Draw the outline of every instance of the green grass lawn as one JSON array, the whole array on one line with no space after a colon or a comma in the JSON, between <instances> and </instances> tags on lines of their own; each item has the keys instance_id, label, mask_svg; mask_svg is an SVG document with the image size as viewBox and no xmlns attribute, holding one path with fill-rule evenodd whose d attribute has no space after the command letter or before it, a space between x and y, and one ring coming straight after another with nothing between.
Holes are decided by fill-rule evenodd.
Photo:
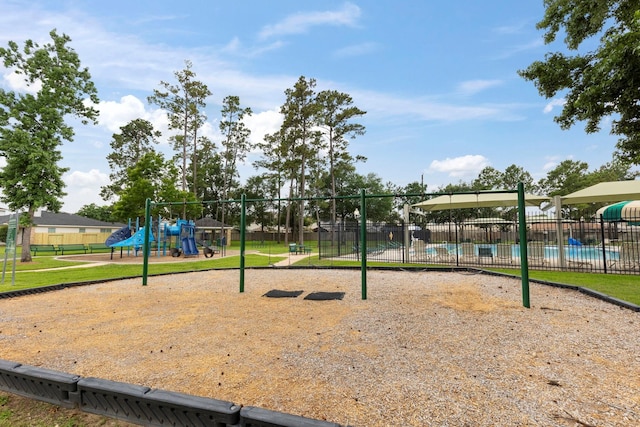
<instances>
[{"instance_id":1,"label":"green grass lawn","mask_svg":"<svg viewBox=\"0 0 640 427\"><path fill-rule=\"evenodd\" d=\"M577 286L591 289L627 302L640 306L640 276L636 275L620 275L596 273L566 272L530 270L529 275L530 279L559 283ZM492 269L492 270L514 275L520 277L520 271L512 269Z\"/></svg>"}]
</instances>

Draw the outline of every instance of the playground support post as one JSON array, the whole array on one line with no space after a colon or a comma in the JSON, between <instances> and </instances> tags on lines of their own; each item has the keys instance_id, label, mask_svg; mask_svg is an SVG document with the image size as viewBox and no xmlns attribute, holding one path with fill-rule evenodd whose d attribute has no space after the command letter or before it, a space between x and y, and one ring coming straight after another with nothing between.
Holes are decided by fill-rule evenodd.
<instances>
[{"instance_id":1,"label":"playground support post","mask_svg":"<svg viewBox=\"0 0 640 427\"><path fill-rule=\"evenodd\" d=\"M147 286L148 268L150 248L148 247L149 243L150 234L151 214L151 199L147 197L145 204L145 226L143 246L143 286Z\"/></svg>"},{"instance_id":2,"label":"playground support post","mask_svg":"<svg viewBox=\"0 0 640 427\"><path fill-rule=\"evenodd\" d=\"M529 290L529 277L527 245L527 236L525 208L524 186L522 182L519 182L517 187L518 195L519 234L520 242L521 269L523 306L530 309Z\"/></svg>"},{"instance_id":3,"label":"playground support post","mask_svg":"<svg viewBox=\"0 0 640 427\"><path fill-rule=\"evenodd\" d=\"M367 269L366 265L367 261L367 227L366 220L367 222L366 203L365 190L361 188L360 199L360 207L361 217L360 230L361 244L360 248L361 252L361 278L362 296L362 300L367 300Z\"/></svg>"},{"instance_id":4,"label":"playground support post","mask_svg":"<svg viewBox=\"0 0 640 427\"><path fill-rule=\"evenodd\" d=\"M241 199L240 238L240 290L239 288L240 293L244 293L244 280L245 266L246 228L246 196L244 193L241 195Z\"/></svg>"}]
</instances>

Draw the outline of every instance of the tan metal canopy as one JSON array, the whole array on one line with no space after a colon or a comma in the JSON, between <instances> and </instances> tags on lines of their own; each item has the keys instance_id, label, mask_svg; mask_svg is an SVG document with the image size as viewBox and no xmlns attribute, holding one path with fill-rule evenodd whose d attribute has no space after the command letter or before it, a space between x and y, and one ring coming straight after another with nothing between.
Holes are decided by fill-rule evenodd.
<instances>
[{"instance_id":1,"label":"tan metal canopy","mask_svg":"<svg viewBox=\"0 0 640 427\"><path fill-rule=\"evenodd\" d=\"M640 180L631 180L629 181L616 181L599 183L594 185L561 197L562 205L599 202L615 202L629 200L640 199Z\"/></svg>"},{"instance_id":2,"label":"tan metal canopy","mask_svg":"<svg viewBox=\"0 0 640 427\"><path fill-rule=\"evenodd\" d=\"M444 195L420 202L412 206L428 211L469 208L488 207L518 206L518 193L481 193L473 194L462 194ZM543 202L548 202L549 198L545 196L539 196L531 194L525 194L525 206L538 206Z\"/></svg>"}]
</instances>

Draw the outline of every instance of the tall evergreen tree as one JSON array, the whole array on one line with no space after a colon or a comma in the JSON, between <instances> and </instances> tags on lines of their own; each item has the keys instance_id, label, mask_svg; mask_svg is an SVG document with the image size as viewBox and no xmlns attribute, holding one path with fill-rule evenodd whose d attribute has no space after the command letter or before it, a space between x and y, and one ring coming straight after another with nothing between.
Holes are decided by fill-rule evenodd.
<instances>
[{"instance_id":1,"label":"tall evergreen tree","mask_svg":"<svg viewBox=\"0 0 640 427\"><path fill-rule=\"evenodd\" d=\"M307 163L317 150L321 141L318 130L313 130L317 124L317 115L318 107L315 90L316 82L313 78L308 80L302 75L293 87L285 91L286 99L280 110L284 117L282 128L284 137L283 141L288 146L289 163L290 167L298 169L297 175L291 175L291 193L293 189L293 184L297 179L298 193L301 199L298 203L298 240L299 244L304 244L304 202L306 183ZM289 204L287 212L287 225L290 218L291 210Z\"/></svg>"},{"instance_id":2,"label":"tall evergreen tree","mask_svg":"<svg viewBox=\"0 0 640 427\"><path fill-rule=\"evenodd\" d=\"M221 132L223 136L222 144L223 148L222 157L223 162L222 173L223 180L222 187L222 199L226 200L228 194L234 179L237 175L237 164L245 160L247 154L252 148L249 138L251 132L245 125L244 120L246 116L250 116L253 113L249 107L243 108L240 105L240 100L238 96L226 96L223 101L223 107L221 111L222 117L219 126ZM225 204L223 203L221 207L222 211L221 218L221 222L225 224Z\"/></svg>"},{"instance_id":3,"label":"tall evergreen tree","mask_svg":"<svg viewBox=\"0 0 640 427\"><path fill-rule=\"evenodd\" d=\"M203 110L206 106L206 98L211 95L207 85L197 80L190 61L185 61L185 69L174 73L178 84L173 84L164 81L160 82L161 89L155 89L153 95L148 97L148 101L159 106L167 112L169 120L169 129L181 131L172 138L175 150L180 153L181 163L181 191L186 191L188 187L187 182L187 168L189 147L192 146L192 157L197 152L198 130L204 122L204 115ZM197 173L193 173L194 179Z\"/></svg>"},{"instance_id":4,"label":"tall evergreen tree","mask_svg":"<svg viewBox=\"0 0 640 427\"><path fill-rule=\"evenodd\" d=\"M85 100L89 99L94 104L98 103L97 92L87 68L82 67L77 53L68 45L72 40L66 35L60 35L54 30L50 32L52 42L41 46L29 39L21 49L16 42L10 41L7 48L0 48L0 58L7 69L21 76L28 89L26 93L19 93L0 88L0 156L5 158L6 165L0 173L0 180L3 191L0 199L14 211L26 209L28 222L23 237L21 261L26 262L31 261L30 244L33 216L37 209L45 207L56 212L61 208L61 198L65 195L62 176L68 169L57 165L62 158L60 148L63 141L73 141L74 129L65 122L70 117L79 117L83 123L96 122L99 113Z\"/></svg>"},{"instance_id":5,"label":"tall evergreen tree","mask_svg":"<svg viewBox=\"0 0 640 427\"><path fill-rule=\"evenodd\" d=\"M336 181L335 166L338 159L347 160L352 159L348 151L348 140L365 133L365 126L352 122L351 120L367 113L354 106L351 95L333 90L326 90L318 93L316 101L318 106L318 121L324 132L327 144L331 194L333 198L331 206L331 222L336 223ZM335 237L332 229L332 244Z\"/></svg>"}]
</instances>

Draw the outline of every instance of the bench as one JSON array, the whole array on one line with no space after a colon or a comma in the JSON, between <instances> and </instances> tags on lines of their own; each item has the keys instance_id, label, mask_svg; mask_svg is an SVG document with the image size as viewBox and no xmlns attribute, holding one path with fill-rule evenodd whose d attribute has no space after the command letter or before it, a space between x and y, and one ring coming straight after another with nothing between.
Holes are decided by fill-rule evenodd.
<instances>
[{"instance_id":1,"label":"bench","mask_svg":"<svg viewBox=\"0 0 640 427\"><path fill-rule=\"evenodd\" d=\"M54 245L36 244L31 244L30 248L34 256L36 256L38 252L53 252L56 256L58 250Z\"/></svg>"},{"instance_id":2,"label":"bench","mask_svg":"<svg viewBox=\"0 0 640 427\"><path fill-rule=\"evenodd\" d=\"M58 249L61 253L63 256L65 251L69 252L76 251L81 251L86 254L87 252L87 248L83 245L85 244L60 244L59 246L58 244Z\"/></svg>"},{"instance_id":3,"label":"bench","mask_svg":"<svg viewBox=\"0 0 640 427\"><path fill-rule=\"evenodd\" d=\"M94 253L94 251L99 252L107 251L112 249L103 243L90 243L87 245L90 253Z\"/></svg>"}]
</instances>

